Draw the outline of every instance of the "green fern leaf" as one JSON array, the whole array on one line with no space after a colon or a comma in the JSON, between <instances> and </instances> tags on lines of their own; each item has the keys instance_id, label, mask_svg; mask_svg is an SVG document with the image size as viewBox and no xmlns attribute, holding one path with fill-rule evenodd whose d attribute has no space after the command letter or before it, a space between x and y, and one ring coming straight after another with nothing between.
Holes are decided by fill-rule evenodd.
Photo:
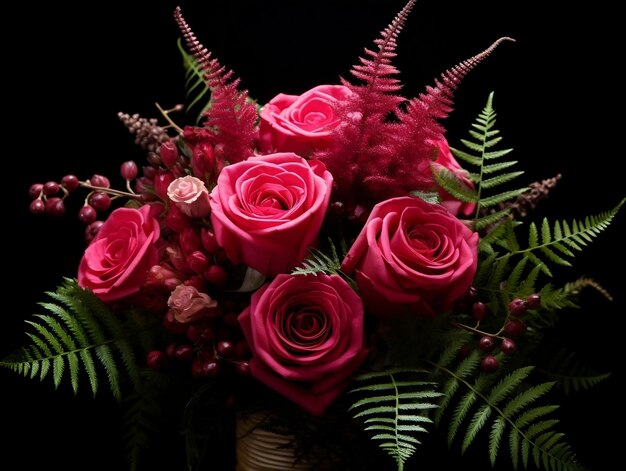
<instances>
[{"instance_id":1,"label":"green fern leaf","mask_svg":"<svg viewBox=\"0 0 626 471\"><path fill-rule=\"evenodd\" d=\"M396 462L398 470L402 470L406 461L414 454L420 442L416 435L428 431L426 426L434 422L425 414L438 406L434 402L443 395L435 389L437 383L421 380L428 372L420 370L393 369L388 371L364 374L356 378L357 383L363 384L349 391L361 398L353 403L349 410L354 411L354 419L364 419L365 430L372 434L374 440L380 441L379 446L389 454Z\"/></svg>"},{"instance_id":2,"label":"green fern leaf","mask_svg":"<svg viewBox=\"0 0 626 471\"><path fill-rule=\"evenodd\" d=\"M533 368L526 367L513 370L496 381L492 378L498 374L487 375L473 372L477 377L471 382L464 365L463 377L458 374L458 368L463 362L456 363L453 359L449 364L433 364L435 375L443 375L448 378L446 384L452 380L457 386L444 388L444 394L451 394L453 397L443 397L442 402L458 404L450 416L448 441L452 442L457 436L462 435L461 451L465 452L477 439L483 430L489 427L488 449L490 461L493 465L501 451L503 442L507 442L513 466L517 468L520 460L526 468L532 454L534 463L546 470L577 471L582 470L571 450L564 440L564 435L554 430L558 420L547 417L556 410L557 406L538 406L537 402L555 383L544 383L533 386L526 385ZM447 354L446 359L452 358Z\"/></svg>"},{"instance_id":3,"label":"green fern leaf","mask_svg":"<svg viewBox=\"0 0 626 471\"><path fill-rule=\"evenodd\" d=\"M470 166L477 167L476 171L470 172L470 179L476 186L476 190L472 191L453 179L445 172L440 171L435 174L435 181L458 200L469 202L476 202L476 210L473 226L475 230L481 230L505 218L509 212L500 208L496 211L484 216L485 210L515 198L529 189L527 188L514 189L488 195L488 191L502 186L522 175L523 171L502 172L515 165L517 161L496 161L511 153L512 149L495 149L502 139L495 127L496 119L496 114L493 108L493 92L488 97L486 105L471 126L469 133L470 139L464 139L460 140L466 150L451 148L453 155ZM486 216L490 219L481 219ZM489 178L484 177L489 174Z\"/></svg>"},{"instance_id":4,"label":"green fern leaf","mask_svg":"<svg viewBox=\"0 0 626 471\"><path fill-rule=\"evenodd\" d=\"M134 351L129 340L129 336L138 335L135 327L128 324L124 325L90 292L79 287L75 280L66 279L54 292L46 293L56 302L39 304L50 313L33 316L33 320L25 321L34 331L26 333L32 343L0 361L0 365L33 379L37 374L42 382L52 371L52 378L55 388L59 387L66 376L74 392L78 392L81 372L85 373L93 394L97 394L99 381L96 359L102 367L108 379L111 391L116 399L121 399L121 376L118 362L124 365L124 372L129 378L138 377Z\"/></svg>"},{"instance_id":5,"label":"green fern leaf","mask_svg":"<svg viewBox=\"0 0 626 471\"><path fill-rule=\"evenodd\" d=\"M205 112L210 108L211 104L210 98L211 94L204 77L204 72L201 68L197 60L191 55L186 52L182 44L182 40L178 38L177 45L182 57L185 76L185 84L187 104L187 113L189 114L192 110L196 114L194 121L196 125L199 124Z\"/></svg>"},{"instance_id":6,"label":"green fern leaf","mask_svg":"<svg viewBox=\"0 0 626 471\"><path fill-rule=\"evenodd\" d=\"M587 363L577 360L574 353L569 353L565 350L561 350L552 356L552 360L545 367L540 370L547 377L555 381L558 387L562 388L566 395L573 391L577 392L583 390L589 389L611 376L611 373L599 373L592 369Z\"/></svg>"}]
</instances>

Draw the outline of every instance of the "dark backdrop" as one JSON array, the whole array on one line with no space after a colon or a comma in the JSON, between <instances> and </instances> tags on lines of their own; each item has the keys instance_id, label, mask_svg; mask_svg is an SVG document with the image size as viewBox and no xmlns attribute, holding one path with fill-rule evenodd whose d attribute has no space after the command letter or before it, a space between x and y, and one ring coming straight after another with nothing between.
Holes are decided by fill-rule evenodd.
<instances>
[{"instance_id":1,"label":"dark backdrop","mask_svg":"<svg viewBox=\"0 0 626 471\"><path fill-rule=\"evenodd\" d=\"M6 199L3 220L5 301L0 339L0 353L7 353L23 342L24 319L36 310L44 290L53 289L62 276L73 276L82 250L82 228L71 211L61 222L29 215L27 191L30 182L57 179L70 172L85 178L94 173L115 174L122 160L144 158L115 116L118 110L156 117L156 100L166 108L184 100L181 60L176 48L177 31L172 16L175 0L140 2L84 2L72 7L54 1L38 7L21 1L3 9L3 36L4 186ZM617 7L606 1L549 12L539 1L503 1L446 2L422 0L414 10L399 40L398 61L407 95L417 94L443 70L480 51L501 35L516 37L516 44L507 43L466 79L457 93L457 109L448 121L449 139L455 143L484 104L489 91L494 90L500 128L508 144L515 148L528 182L562 173L562 182L536 215L556 215L569 220L609 209L625 194L620 167L623 160L623 82L616 68L624 52L618 41ZM184 13L199 37L226 66L234 69L251 95L263 103L279 92L297 94L317 84L337 82L403 6L403 0L353 1L218 1L180 0ZM624 312L623 237L626 217L622 213L610 229L577 259L571 279L583 274L598 279L616 298L613 304L592 293L585 296L589 309L568 315L562 333L582 358L615 375L595 389L563 400L561 418L580 457L593 471L612 469L610 463L621 457L613 427L623 421L619 385L624 379L622 316ZM0 374L0 424L4 438L0 442L2 469L36 469L45 464L69 470L90 469L124 469L119 442L119 409L105 394L93 401L85 391L76 398L66 389L54 392L50 383L38 384L2 370ZM485 469L489 466L483 448L471 455L469 469ZM437 461L442 467L456 463L457 448ZM86 466L76 456L89 455ZM414 462L412 469L429 469Z\"/></svg>"}]
</instances>

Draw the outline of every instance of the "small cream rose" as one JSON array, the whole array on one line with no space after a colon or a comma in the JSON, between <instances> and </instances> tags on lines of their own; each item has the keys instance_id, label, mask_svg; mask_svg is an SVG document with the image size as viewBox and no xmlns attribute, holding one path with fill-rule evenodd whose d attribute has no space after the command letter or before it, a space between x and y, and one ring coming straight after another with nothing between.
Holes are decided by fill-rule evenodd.
<instances>
[{"instance_id":1,"label":"small cream rose","mask_svg":"<svg viewBox=\"0 0 626 471\"><path fill-rule=\"evenodd\" d=\"M170 200L186 215L193 218L202 218L210 215L209 193L203 181L193 176L184 176L176 179L170 183L167 189L167 194Z\"/></svg>"},{"instance_id":2,"label":"small cream rose","mask_svg":"<svg viewBox=\"0 0 626 471\"><path fill-rule=\"evenodd\" d=\"M176 320L181 323L187 323L192 322L206 318L211 318L218 312L217 301L213 299L205 293L201 293L195 287L179 284L172 292L168 300L168 306L173 313Z\"/></svg>"}]
</instances>

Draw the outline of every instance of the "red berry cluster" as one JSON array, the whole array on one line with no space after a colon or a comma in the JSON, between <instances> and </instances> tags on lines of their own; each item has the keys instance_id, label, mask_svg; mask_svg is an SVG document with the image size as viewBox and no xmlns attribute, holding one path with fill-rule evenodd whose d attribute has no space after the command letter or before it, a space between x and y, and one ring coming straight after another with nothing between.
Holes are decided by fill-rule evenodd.
<instances>
[{"instance_id":1,"label":"red berry cluster","mask_svg":"<svg viewBox=\"0 0 626 471\"><path fill-rule=\"evenodd\" d=\"M30 212L37 215L44 214L58 217L64 215L66 211L65 199L79 188L85 188L90 190L85 198L84 203L78 213L79 220L86 225L85 237L88 242L96 235L103 222L98 220L98 214L110 209L112 200L119 197L137 198L138 197L130 188L130 182L137 178L138 172L138 165L132 161L127 161L122 164L120 171L122 177L127 183L128 192L112 189L109 179L104 175L94 174L89 180L81 181L74 175L67 175L62 178L60 183L53 181L32 184L29 190L29 194L32 199L30 206Z\"/></svg>"},{"instance_id":2,"label":"red berry cluster","mask_svg":"<svg viewBox=\"0 0 626 471\"><path fill-rule=\"evenodd\" d=\"M484 303L477 300L477 291L472 287L462 301L464 309L471 303L470 312L476 323L475 327L466 326L461 324L456 325L480 336L477 347L486 354L481 361L481 369L485 372L490 373L496 371L499 367L499 363L496 357L492 353L499 343L499 348L502 353L508 356L512 355L518 351L517 342L512 339L522 337L526 330L526 325L521 319L530 309L536 309L540 308L541 298L539 294L529 295L526 299L516 298L510 301L507 307L508 312L503 325L499 331L493 334L487 333L478 329L480 323L485 317L488 311L488 306ZM463 353L468 354L469 347L467 347Z\"/></svg>"},{"instance_id":3,"label":"red berry cluster","mask_svg":"<svg viewBox=\"0 0 626 471\"><path fill-rule=\"evenodd\" d=\"M164 317L164 326L168 331L176 336L178 340L168 343L163 350L151 350L147 356L147 365L151 368L158 370L183 366L189 370L194 378L215 378L226 370L245 376L249 374L251 353L249 346L242 333L237 320L237 311L240 307L237 303L227 300L222 303L222 308L227 310L226 314L218 313L213 318L189 324L183 324L178 322L169 314Z\"/></svg>"}]
</instances>

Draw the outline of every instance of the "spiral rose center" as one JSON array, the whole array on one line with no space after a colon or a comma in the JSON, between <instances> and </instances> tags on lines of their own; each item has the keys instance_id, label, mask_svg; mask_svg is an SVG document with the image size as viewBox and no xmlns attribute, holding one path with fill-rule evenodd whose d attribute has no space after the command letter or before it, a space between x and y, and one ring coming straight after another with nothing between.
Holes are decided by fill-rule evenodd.
<instances>
[{"instance_id":1,"label":"spiral rose center","mask_svg":"<svg viewBox=\"0 0 626 471\"><path fill-rule=\"evenodd\" d=\"M322 312L314 310L309 307L292 309L284 316L282 324L280 327L280 334L286 346L292 353L305 355L310 354L309 348L322 344L328 339L332 332L327 316Z\"/></svg>"}]
</instances>

